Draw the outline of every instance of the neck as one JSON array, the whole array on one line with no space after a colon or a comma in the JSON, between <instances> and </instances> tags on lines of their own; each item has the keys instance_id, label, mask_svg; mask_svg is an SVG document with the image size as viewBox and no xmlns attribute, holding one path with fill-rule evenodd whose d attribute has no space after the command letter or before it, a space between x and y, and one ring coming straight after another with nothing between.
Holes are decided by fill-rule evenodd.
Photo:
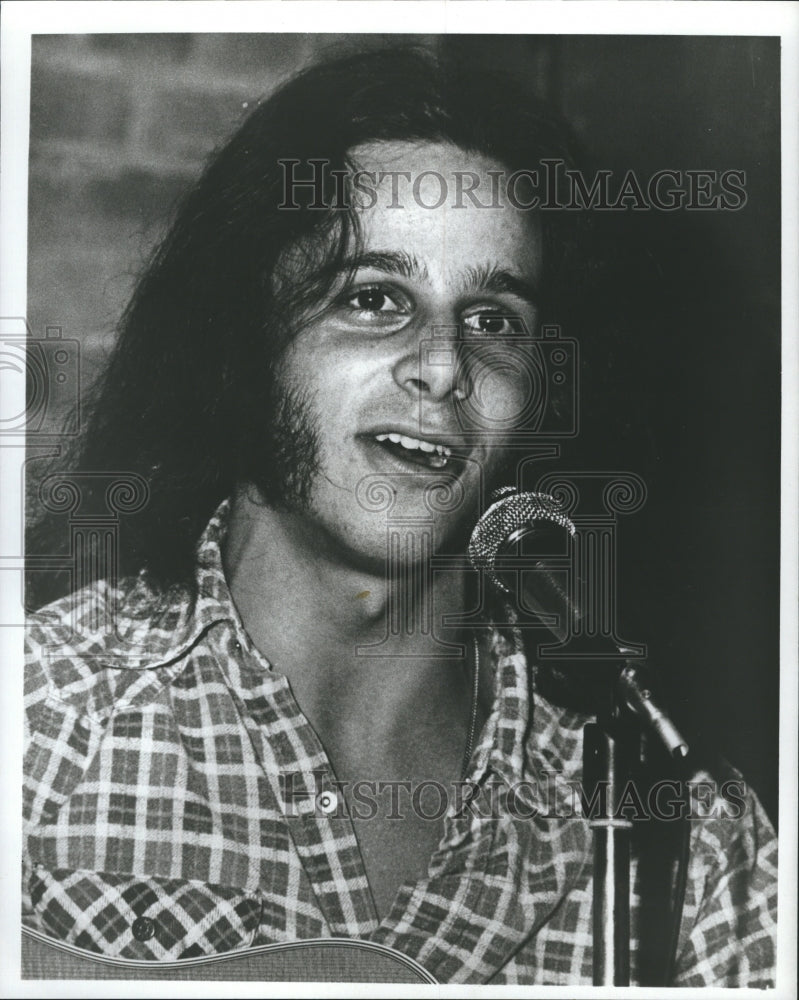
<instances>
[{"instance_id":1,"label":"neck","mask_svg":"<svg viewBox=\"0 0 799 1000\"><path fill-rule=\"evenodd\" d=\"M308 518L253 502L244 490L234 498L223 559L230 590L247 631L266 657L283 669L297 657L307 662L353 664L365 669L371 657L362 653L354 659L355 650L379 643L383 663L386 656L432 661L446 650L445 643L463 642L464 637L455 630L433 625L434 637L427 622L440 623L443 616L464 610L464 576L463 572L427 573L424 566L400 566L395 573L387 573L385 563L369 569L343 557L333 544L308 528Z\"/></svg>"}]
</instances>

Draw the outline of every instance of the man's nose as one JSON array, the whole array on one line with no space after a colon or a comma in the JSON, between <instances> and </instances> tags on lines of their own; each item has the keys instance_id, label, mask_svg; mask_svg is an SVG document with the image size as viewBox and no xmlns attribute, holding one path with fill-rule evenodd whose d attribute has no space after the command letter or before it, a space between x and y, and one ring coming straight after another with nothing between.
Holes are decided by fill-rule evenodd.
<instances>
[{"instance_id":1,"label":"man's nose","mask_svg":"<svg viewBox=\"0 0 799 1000\"><path fill-rule=\"evenodd\" d=\"M441 402L450 397L455 400L464 400L469 392L467 375L463 368L457 328L449 328L443 331L429 332L412 340L394 366L394 379L401 388L415 399L424 399L431 402Z\"/></svg>"}]
</instances>

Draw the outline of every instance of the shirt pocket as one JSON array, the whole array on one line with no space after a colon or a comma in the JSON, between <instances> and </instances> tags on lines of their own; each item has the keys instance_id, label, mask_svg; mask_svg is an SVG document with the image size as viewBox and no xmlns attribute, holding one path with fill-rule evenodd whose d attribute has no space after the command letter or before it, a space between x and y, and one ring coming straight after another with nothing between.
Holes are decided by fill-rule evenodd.
<instances>
[{"instance_id":1,"label":"shirt pocket","mask_svg":"<svg viewBox=\"0 0 799 1000\"><path fill-rule=\"evenodd\" d=\"M58 940L105 956L129 959L172 960L218 954L251 945L260 921L261 903L258 896L240 889L187 880L155 878L80 870L49 870L36 865L30 875L30 892L35 926L44 933Z\"/></svg>"}]
</instances>

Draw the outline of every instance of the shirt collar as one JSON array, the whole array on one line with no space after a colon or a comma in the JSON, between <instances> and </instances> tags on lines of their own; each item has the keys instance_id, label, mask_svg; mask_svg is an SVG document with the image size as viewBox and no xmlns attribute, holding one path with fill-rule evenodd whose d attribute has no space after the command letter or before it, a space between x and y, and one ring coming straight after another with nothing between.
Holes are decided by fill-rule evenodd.
<instances>
[{"instance_id":1,"label":"shirt collar","mask_svg":"<svg viewBox=\"0 0 799 1000\"><path fill-rule=\"evenodd\" d=\"M239 634L244 632L228 588L222 563L221 545L227 531L231 503L227 498L216 509L197 544L195 577L193 593L184 587L174 587L164 592L153 588L143 570L128 587L122 586L115 596L117 608L112 612L115 628L108 634L107 651L117 659L123 650L122 662L116 665L137 668L164 666L178 658L188 649L212 626L221 621L229 621Z\"/></svg>"},{"instance_id":2,"label":"shirt collar","mask_svg":"<svg viewBox=\"0 0 799 1000\"><path fill-rule=\"evenodd\" d=\"M588 716L553 705L536 690L536 667L528 659L520 630L516 628L497 629L492 630L491 665L495 672L494 705L477 746L469 776L470 781L478 782L490 773L512 788L529 782L535 790L548 773L567 781L578 776L582 767L582 731Z\"/></svg>"},{"instance_id":3,"label":"shirt collar","mask_svg":"<svg viewBox=\"0 0 799 1000\"><path fill-rule=\"evenodd\" d=\"M479 783L489 771L510 786L522 780L524 772L524 736L529 724L530 704L527 662L518 633L508 634L493 627L490 638L489 664L494 676L494 702L478 743L469 775L470 780Z\"/></svg>"}]
</instances>

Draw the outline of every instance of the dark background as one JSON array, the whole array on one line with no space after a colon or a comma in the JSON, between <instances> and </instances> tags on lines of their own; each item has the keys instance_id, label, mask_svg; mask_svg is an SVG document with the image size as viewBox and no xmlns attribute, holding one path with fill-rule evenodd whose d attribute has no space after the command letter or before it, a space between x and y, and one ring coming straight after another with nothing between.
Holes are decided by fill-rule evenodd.
<instances>
[{"instance_id":1,"label":"dark background","mask_svg":"<svg viewBox=\"0 0 799 1000\"><path fill-rule=\"evenodd\" d=\"M595 213L592 239L598 259L580 307L564 314L564 332L579 339L582 376L580 435L563 448L560 468L634 471L645 481L649 497L641 511L619 521L619 618L623 638L648 644L650 657L668 672L675 718L692 734L718 747L746 776L776 821L778 751L780 298L779 39L738 37L414 36L415 41L456 51L478 73L493 66L515 70L569 119L586 151L585 173L604 167L620 177L631 168L644 178L659 169L744 170L748 202L741 211ZM29 322L36 337L53 325L82 343L81 376L85 387L113 341L114 325L171 205L196 176L207 153L233 130L256 100L320 51L397 43L405 36L355 35L179 35L37 36L33 46L29 258ZM64 413L53 407L46 418L55 429ZM28 466L35 481L36 458Z\"/></svg>"}]
</instances>

